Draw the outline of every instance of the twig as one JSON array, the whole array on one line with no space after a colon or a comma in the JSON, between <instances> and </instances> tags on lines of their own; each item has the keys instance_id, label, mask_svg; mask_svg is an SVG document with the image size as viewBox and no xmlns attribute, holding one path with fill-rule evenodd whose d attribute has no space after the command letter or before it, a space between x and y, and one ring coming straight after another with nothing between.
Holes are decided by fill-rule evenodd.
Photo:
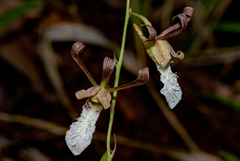
<instances>
[{"instance_id":1,"label":"twig","mask_svg":"<svg viewBox=\"0 0 240 161\"><path fill-rule=\"evenodd\" d=\"M204 155L206 160L211 161L222 161L222 160L215 156L207 154L207 153L201 151L189 152L185 150L178 148L178 149L170 147L164 146L160 146L153 143L141 141L133 139L130 139L126 137L122 136L117 136L118 144L124 145L129 147L136 148L148 151L159 154L164 154L168 155L173 158L181 160L182 157L194 158L194 161L201 161L197 159L199 155L203 156ZM17 123L30 126L41 129L60 136L64 136L68 128L58 124L52 123L52 122L34 118L18 115L9 114L1 112L0 113L0 120L5 121ZM96 132L95 131L93 140L97 140L105 142L106 140L107 135L104 133ZM114 140L112 139L111 143L114 143Z\"/></svg>"},{"instance_id":2,"label":"twig","mask_svg":"<svg viewBox=\"0 0 240 161\"><path fill-rule=\"evenodd\" d=\"M201 51L201 56L195 57L197 56L190 56L185 58L183 62L180 62L177 64L178 68L182 68L197 67L211 65L219 64L221 63L226 64L230 64L240 60L240 46L234 46L236 47L218 48L209 49Z\"/></svg>"},{"instance_id":3,"label":"twig","mask_svg":"<svg viewBox=\"0 0 240 161\"><path fill-rule=\"evenodd\" d=\"M51 133L58 135L65 135L65 134L68 129L68 128L61 126L51 122L39 119L33 118L28 117L19 115L14 115L1 112L0 113L0 120L11 122L19 123L30 126L44 130L45 130Z\"/></svg>"},{"instance_id":4,"label":"twig","mask_svg":"<svg viewBox=\"0 0 240 161\"><path fill-rule=\"evenodd\" d=\"M126 5L126 9L125 20L124 24L122 40L120 54L118 62L116 65L116 71L115 78L114 87L117 87L119 82L120 73L122 65L123 58L125 49L126 36L128 23L129 19L129 12L130 4L130 0L127 0ZM110 117L108 129L107 136L106 146L107 148L107 161L111 161L112 160L111 156L110 141L111 132L113 123L115 107L117 94L117 91L115 91L114 93L113 91L113 96L112 103L110 109Z\"/></svg>"}]
</instances>

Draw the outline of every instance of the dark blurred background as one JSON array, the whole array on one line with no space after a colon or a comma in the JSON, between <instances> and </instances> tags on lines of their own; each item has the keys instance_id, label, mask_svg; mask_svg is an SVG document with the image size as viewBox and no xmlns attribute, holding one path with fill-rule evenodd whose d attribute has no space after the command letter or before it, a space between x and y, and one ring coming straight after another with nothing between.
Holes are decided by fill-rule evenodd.
<instances>
[{"instance_id":1,"label":"dark blurred background","mask_svg":"<svg viewBox=\"0 0 240 161\"><path fill-rule=\"evenodd\" d=\"M120 85L136 79L137 72L140 68L148 66L150 71L150 81L145 85L118 92L113 131L116 135L118 144L116 153L113 160L118 161L142 160L155 161L216 161L220 160L239 161L240 153L240 77L239 73L240 65L240 9L240 0L131 0L132 10L149 18L159 35L165 29L178 21L171 22L171 18L181 12L186 5L195 8L195 14L186 29L179 35L168 40L175 50L182 50L185 54L185 58L180 61L175 59L171 69L179 75L178 81L183 91L183 97L179 104L172 110L167 107L164 97L158 94L163 86L159 79L159 74L153 62L145 52L142 42L132 27L132 23L143 24L138 18L130 18L128 27L125 57L121 74ZM61 0L57 1L43 0L0 0L0 7L0 161L47 161L54 160L65 161L86 160L91 161L100 160L106 149L106 136L109 118L109 110L103 110L96 124L96 128L91 145L79 156L74 156L66 145L64 137L66 131L75 118L79 116L86 100L76 100L74 93L81 89L88 89L91 85L87 78L71 57L70 50L73 43L80 40L87 46L81 56L83 61L97 82L101 83L102 63L105 56L112 57L114 52L118 55L120 50L124 21L126 1L112 0ZM109 85L113 87L114 73ZM146 28L142 27L147 37Z\"/></svg>"}]
</instances>

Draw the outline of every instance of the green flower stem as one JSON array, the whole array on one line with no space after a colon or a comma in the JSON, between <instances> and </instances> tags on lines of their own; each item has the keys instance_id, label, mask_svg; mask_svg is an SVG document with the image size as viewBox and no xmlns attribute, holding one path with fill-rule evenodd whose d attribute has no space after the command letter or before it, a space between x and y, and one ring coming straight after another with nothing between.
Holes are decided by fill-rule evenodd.
<instances>
[{"instance_id":1,"label":"green flower stem","mask_svg":"<svg viewBox=\"0 0 240 161\"><path fill-rule=\"evenodd\" d=\"M114 87L117 87L119 82L120 73L123 59L124 52L126 39L127 28L130 15L129 16L130 0L127 0L126 8L126 12L124 25L122 41L120 54L118 62L116 65L116 71L115 78ZM113 95L112 104L110 108L110 118L108 130L107 137L107 161L111 161L112 159L110 146L110 142L112 126L114 117L115 105L116 103L117 91L113 93Z\"/></svg>"},{"instance_id":2,"label":"green flower stem","mask_svg":"<svg viewBox=\"0 0 240 161\"><path fill-rule=\"evenodd\" d=\"M107 161L111 161L112 160L111 151L110 143L111 137L111 133L113 122L114 117L114 113L111 113L110 111L110 117L108 129L107 138Z\"/></svg>"}]
</instances>

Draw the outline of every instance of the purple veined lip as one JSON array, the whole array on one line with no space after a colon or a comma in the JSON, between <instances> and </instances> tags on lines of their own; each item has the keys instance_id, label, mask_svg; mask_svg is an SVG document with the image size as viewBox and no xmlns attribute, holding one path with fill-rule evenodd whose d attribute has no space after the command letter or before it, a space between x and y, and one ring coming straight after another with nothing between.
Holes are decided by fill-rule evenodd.
<instances>
[{"instance_id":1,"label":"purple veined lip","mask_svg":"<svg viewBox=\"0 0 240 161\"><path fill-rule=\"evenodd\" d=\"M88 103L84 105L84 108L88 111L90 111L92 107L90 107L90 105ZM99 108L98 110L95 111L95 113L99 114L100 112Z\"/></svg>"}]
</instances>

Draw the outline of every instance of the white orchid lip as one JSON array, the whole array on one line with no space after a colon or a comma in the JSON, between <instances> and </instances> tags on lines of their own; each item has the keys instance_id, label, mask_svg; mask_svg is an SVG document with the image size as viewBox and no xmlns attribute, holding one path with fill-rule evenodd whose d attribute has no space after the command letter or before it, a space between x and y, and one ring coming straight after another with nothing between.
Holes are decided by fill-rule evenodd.
<instances>
[{"instance_id":1,"label":"white orchid lip","mask_svg":"<svg viewBox=\"0 0 240 161\"><path fill-rule=\"evenodd\" d=\"M163 68L157 64L157 69L160 73L162 75L160 76L160 80L164 85L160 92L164 95L169 106L172 109L178 104L182 97L182 92L180 87L177 81L177 77L178 77L175 72L174 74L171 70L170 64L167 65L166 68Z\"/></svg>"},{"instance_id":2,"label":"white orchid lip","mask_svg":"<svg viewBox=\"0 0 240 161\"><path fill-rule=\"evenodd\" d=\"M87 101L85 105L83 105L83 109L80 117L76 119L78 120L77 121L71 124L70 128L66 133L65 139L68 147L74 155L78 155L82 153L86 147L87 147L90 145L95 129L95 125L100 113L99 105L98 104L94 104L88 101Z\"/></svg>"}]
</instances>

